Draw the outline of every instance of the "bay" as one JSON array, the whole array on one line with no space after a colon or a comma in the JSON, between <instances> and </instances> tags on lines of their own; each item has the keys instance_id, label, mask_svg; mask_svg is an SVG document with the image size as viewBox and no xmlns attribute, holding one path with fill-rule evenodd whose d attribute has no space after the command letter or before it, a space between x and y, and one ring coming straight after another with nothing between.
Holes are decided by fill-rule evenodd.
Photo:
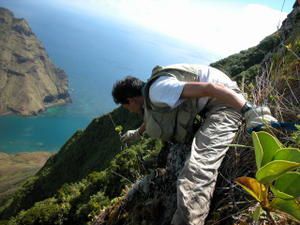
<instances>
[{"instance_id":1,"label":"bay","mask_svg":"<svg viewBox=\"0 0 300 225\"><path fill-rule=\"evenodd\" d=\"M116 107L111 97L111 87L116 80L130 74L145 80L149 77L152 68L156 65L165 65L177 63L197 63L208 64L216 59L217 57L188 44L132 24L127 24L106 15L96 17L61 7L48 0L43 1L33 0L0 0L0 7L8 8L19 18L25 18L29 23L33 31L44 46L54 64L64 70L68 74L70 92L73 103L50 108L45 112L35 117L25 117L10 115L0 117L0 151L10 153L26 151L57 151L76 130L85 128L93 118L100 116L112 110Z\"/></svg>"}]
</instances>

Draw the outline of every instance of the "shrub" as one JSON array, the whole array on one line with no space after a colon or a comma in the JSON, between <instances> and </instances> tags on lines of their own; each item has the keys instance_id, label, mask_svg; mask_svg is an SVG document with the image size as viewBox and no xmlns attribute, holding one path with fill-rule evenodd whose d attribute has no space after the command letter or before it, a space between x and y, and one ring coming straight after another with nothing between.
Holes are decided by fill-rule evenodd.
<instances>
[{"instance_id":1,"label":"shrub","mask_svg":"<svg viewBox=\"0 0 300 225\"><path fill-rule=\"evenodd\" d=\"M283 211L297 220L300 220L300 206L297 198L300 196L300 174L297 169L300 167L300 150L297 148L287 148L282 145L279 140L268 133L263 131L259 132L252 132L252 137L255 151L256 165L257 167L256 178L244 177L240 177L236 179L236 183L238 184L250 194L259 204L256 211L255 220L259 220L261 212L265 211L271 221L275 224L270 212L278 210Z\"/></svg>"}]
</instances>

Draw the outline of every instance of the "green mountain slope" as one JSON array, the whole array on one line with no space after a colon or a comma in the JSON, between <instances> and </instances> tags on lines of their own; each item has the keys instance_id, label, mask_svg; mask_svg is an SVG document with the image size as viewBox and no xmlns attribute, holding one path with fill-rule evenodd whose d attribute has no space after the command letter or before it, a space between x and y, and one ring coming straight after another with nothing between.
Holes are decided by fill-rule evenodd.
<instances>
[{"instance_id":1,"label":"green mountain slope","mask_svg":"<svg viewBox=\"0 0 300 225\"><path fill-rule=\"evenodd\" d=\"M120 143L119 138L115 131L108 114L96 119L83 131L77 131L55 156L51 158L39 173L28 181L18 193L0 209L0 215L3 220L11 217L9 221L2 221L3 224L93 224L97 225L102 224L168 224L176 208L176 178L189 151L189 146L163 144L154 140L146 139L120 152ZM299 99L300 75L300 7L296 7L289 15L279 30L262 41L259 45L211 64L233 75L240 83L248 93L250 99L259 104L268 103L278 119L295 121L300 113ZM249 203L240 190L233 188L233 179L239 176L253 174L253 152L248 149L238 148L231 148L228 153L221 169L207 224L233 224L233 219L231 215L236 215L243 208L248 207ZM123 126L125 130L135 128L141 122L139 118L127 113L121 107L110 113L117 124ZM243 144L249 143L249 137L241 131L236 142Z\"/></svg>"},{"instance_id":2,"label":"green mountain slope","mask_svg":"<svg viewBox=\"0 0 300 225\"><path fill-rule=\"evenodd\" d=\"M1 208L1 218L6 218L14 214L20 210L29 208L36 202L51 196L65 183L78 181L86 176L92 171L101 170L107 167L110 161L116 153L120 151L121 145L118 135L115 131L109 115L105 115L93 120L89 126L83 131L77 131L65 144L58 153L49 159L46 164L35 176L31 178L25 183L23 188L15 194L14 199L10 202L8 207ZM125 129L131 129L137 127L141 120L135 114L130 114L122 108L119 108L110 113L116 124L122 124Z\"/></svg>"}]
</instances>

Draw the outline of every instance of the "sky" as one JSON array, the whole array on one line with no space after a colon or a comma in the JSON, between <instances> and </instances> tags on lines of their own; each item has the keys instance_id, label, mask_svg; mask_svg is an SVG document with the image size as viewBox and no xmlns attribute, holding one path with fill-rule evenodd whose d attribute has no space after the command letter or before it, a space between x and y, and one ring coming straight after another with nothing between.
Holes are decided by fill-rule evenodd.
<instances>
[{"instance_id":1,"label":"sky","mask_svg":"<svg viewBox=\"0 0 300 225\"><path fill-rule=\"evenodd\" d=\"M257 44L264 38L277 30L281 22L292 9L292 5L296 0L213 0L113 0L57 0L57 4L72 10L95 17L104 15L111 18L116 19L125 23L132 23L154 31L159 32L172 37L191 44L198 48L206 50L223 57L253 46Z\"/></svg>"}]
</instances>

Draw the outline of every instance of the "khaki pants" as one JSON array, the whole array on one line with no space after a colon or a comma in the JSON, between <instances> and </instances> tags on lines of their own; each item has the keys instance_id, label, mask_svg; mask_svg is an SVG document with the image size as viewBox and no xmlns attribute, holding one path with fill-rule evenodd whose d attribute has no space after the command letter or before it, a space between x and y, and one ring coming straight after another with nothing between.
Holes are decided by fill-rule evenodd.
<instances>
[{"instance_id":1,"label":"khaki pants","mask_svg":"<svg viewBox=\"0 0 300 225\"><path fill-rule=\"evenodd\" d=\"M206 107L207 111L203 123L196 133L191 148L191 154L188 156L184 166L178 179L177 188L177 209L173 217L172 222L173 225L203 225L208 214L211 200L215 186L219 168L228 148L228 144L232 142L241 122L241 115L232 109L220 104L211 103Z\"/></svg>"}]
</instances>

